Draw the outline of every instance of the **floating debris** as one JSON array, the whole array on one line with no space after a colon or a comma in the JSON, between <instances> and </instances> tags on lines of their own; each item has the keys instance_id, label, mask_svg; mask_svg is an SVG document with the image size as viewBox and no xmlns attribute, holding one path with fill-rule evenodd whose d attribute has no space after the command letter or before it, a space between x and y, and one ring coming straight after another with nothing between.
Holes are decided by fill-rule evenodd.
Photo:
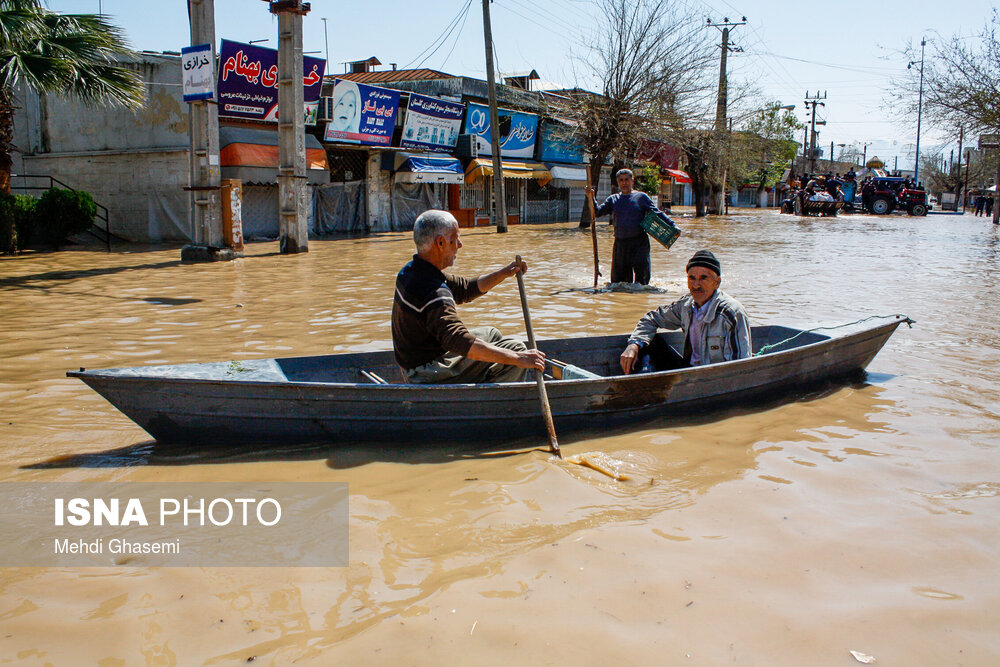
<instances>
[{"instance_id":1,"label":"floating debris","mask_svg":"<svg viewBox=\"0 0 1000 667\"><path fill-rule=\"evenodd\" d=\"M866 664L874 664L876 661L875 657L853 650L849 651L853 657L859 662Z\"/></svg>"},{"instance_id":2,"label":"floating debris","mask_svg":"<svg viewBox=\"0 0 1000 667\"><path fill-rule=\"evenodd\" d=\"M563 459L567 462L593 469L618 481L629 481L632 477L620 471L626 464L622 461L613 458L602 452L595 451L571 455Z\"/></svg>"}]
</instances>

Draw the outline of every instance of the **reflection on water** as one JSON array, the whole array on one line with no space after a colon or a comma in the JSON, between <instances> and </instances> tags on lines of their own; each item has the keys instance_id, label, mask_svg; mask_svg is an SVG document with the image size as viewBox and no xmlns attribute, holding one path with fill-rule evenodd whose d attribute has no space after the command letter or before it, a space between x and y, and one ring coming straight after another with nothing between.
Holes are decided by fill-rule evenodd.
<instances>
[{"instance_id":1,"label":"reflection on water","mask_svg":"<svg viewBox=\"0 0 1000 667\"><path fill-rule=\"evenodd\" d=\"M9 636L3 656L38 661L173 664L261 661L451 663L475 655L529 662L623 660L643 665L683 660L688 652L703 663L775 661L806 663L856 647L901 663L928 660L987 664L999 654L995 544L1000 432L1000 333L997 231L971 216L797 218L762 210L721 218L678 217L684 234L671 251L654 246L651 290L593 289L591 237L570 225L512 227L508 235L469 229L455 271L467 275L497 267L521 253L530 266L524 281L538 338L625 333L644 312L684 294L684 264L694 250L711 247L722 260L724 289L744 302L753 323L810 328L900 312L918 320L915 329L899 329L870 367L867 382L631 429L589 433L563 444L565 454L598 451L626 463L628 482L554 460L534 441L505 452L468 447L381 447L211 448L162 447L77 380L65 379L65 370L390 349L389 315L395 274L414 251L406 234L312 242L308 254L282 257L273 244L250 245L242 261L183 266L176 248L112 253L80 250L0 260L3 481L344 480L351 490L351 566L343 569L9 569L0 574L0 617ZM525 334L516 285L512 280L459 311L469 325L493 324L506 333ZM602 271L610 271L610 233L599 227ZM964 629L950 639L935 631L943 625Z\"/></svg>"}]
</instances>

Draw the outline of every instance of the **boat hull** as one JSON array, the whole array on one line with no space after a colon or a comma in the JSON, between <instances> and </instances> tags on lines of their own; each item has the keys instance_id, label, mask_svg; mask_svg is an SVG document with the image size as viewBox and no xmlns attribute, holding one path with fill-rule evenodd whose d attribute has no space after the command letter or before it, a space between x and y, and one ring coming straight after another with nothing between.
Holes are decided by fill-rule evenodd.
<instances>
[{"instance_id":1,"label":"boat hull","mask_svg":"<svg viewBox=\"0 0 1000 667\"><path fill-rule=\"evenodd\" d=\"M387 378L393 369L391 353L365 353L249 362L236 373L221 364L194 364L167 368L176 372L140 368L72 372L160 442L198 444L340 442L427 443L511 441L530 436L545 436L535 382L482 385L421 385L329 381L366 367ZM546 383L556 429L560 435L638 424L659 417L699 413L725 405L739 405L794 390L859 376L899 324L902 319L836 338L806 333L802 346L791 343L754 358L679 370L622 376L613 374L626 336L552 340L538 343L547 355L597 372L607 377ZM795 335L796 330L779 327L758 327L753 332L758 345ZM678 334L660 334L676 345Z\"/></svg>"}]
</instances>

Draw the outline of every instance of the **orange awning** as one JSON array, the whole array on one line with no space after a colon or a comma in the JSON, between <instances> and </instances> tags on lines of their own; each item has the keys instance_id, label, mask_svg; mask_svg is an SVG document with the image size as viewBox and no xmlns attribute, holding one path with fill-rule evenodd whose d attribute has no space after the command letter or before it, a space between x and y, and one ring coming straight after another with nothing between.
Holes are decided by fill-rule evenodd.
<instances>
[{"instance_id":1,"label":"orange awning","mask_svg":"<svg viewBox=\"0 0 1000 667\"><path fill-rule=\"evenodd\" d=\"M504 178L525 179L536 179L542 187L552 180L551 174L544 164L531 162L518 162L503 160L502 167ZM494 174L492 158L480 158L470 161L465 171L465 181L469 184L476 182L480 177L490 177Z\"/></svg>"},{"instance_id":2,"label":"orange awning","mask_svg":"<svg viewBox=\"0 0 1000 667\"><path fill-rule=\"evenodd\" d=\"M678 183L692 183L692 180L689 175L685 172L680 170L670 169L665 169L674 179Z\"/></svg>"},{"instance_id":3,"label":"orange awning","mask_svg":"<svg viewBox=\"0 0 1000 667\"><path fill-rule=\"evenodd\" d=\"M220 166L261 167L278 169L279 163L279 147L259 144L241 143L231 143L222 148L220 152ZM326 153L324 149L306 148L306 168L328 170L328 165Z\"/></svg>"}]
</instances>

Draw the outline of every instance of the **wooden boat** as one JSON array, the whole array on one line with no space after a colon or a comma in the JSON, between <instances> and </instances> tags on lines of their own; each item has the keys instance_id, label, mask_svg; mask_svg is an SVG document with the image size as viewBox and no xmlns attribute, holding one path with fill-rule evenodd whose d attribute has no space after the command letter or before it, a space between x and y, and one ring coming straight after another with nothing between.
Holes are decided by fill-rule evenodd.
<instances>
[{"instance_id":1,"label":"wooden boat","mask_svg":"<svg viewBox=\"0 0 1000 667\"><path fill-rule=\"evenodd\" d=\"M68 372L68 376L81 379L160 442L195 444L339 442L497 442L544 434L536 383L425 385L404 384L391 352L365 353ZM753 327L754 350L768 349L752 358L678 370L620 375L619 356L627 341L626 335L542 340L538 345L549 357L583 369L599 377L547 381L549 399L559 436L642 422L657 417L699 413L718 406L737 405L826 382L856 379L906 317L899 315L887 322L835 336L777 326ZM660 332L665 341L679 349L683 343L682 332Z\"/></svg>"}]
</instances>

